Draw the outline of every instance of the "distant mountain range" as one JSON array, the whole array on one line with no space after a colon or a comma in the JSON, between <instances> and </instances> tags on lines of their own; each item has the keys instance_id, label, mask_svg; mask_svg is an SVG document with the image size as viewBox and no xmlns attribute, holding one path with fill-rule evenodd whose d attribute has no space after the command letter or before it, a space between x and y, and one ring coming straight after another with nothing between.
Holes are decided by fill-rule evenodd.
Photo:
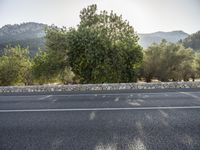
<instances>
[{"instance_id":1,"label":"distant mountain range","mask_svg":"<svg viewBox=\"0 0 200 150\"><path fill-rule=\"evenodd\" d=\"M14 46L19 44L23 47L29 47L30 53L31 57L32 56L37 52L38 48L45 49L45 37L44 39L45 33L45 29L47 25L39 23L29 22L30 23L26 23L11 25L6 25L1 28L0 29L0 54L6 46L7 45ZM179 41L179 42L183 42L184 46L193 48L198 49L200 49L200 31L195 34L190 35L182 31L162 32L160 31L158 32L147 34L138 34L140 39L139 43L143 48L147 48L149 46L153 43L157 43L161 42L162 39L166 39L167 41L175 43ZM191 39L193 40L191 43Z\"/></svg>"},{"instance_id":2,"label":"distant mountain range","mask_svg":"<svg viewBox=\"0 0 200 150\"><path fill-rule=\"evenodd\" d=\"M153 43L159 43L164 39L170 42L175 43L181 40L182 39L184 39L190 35L182 31L178 31L166 32L162 32L160 31L158 32L147 34L138 34L140 39L139 42L139 43L143 48L147 48L149 46Z\"/></svg>"},{"instance_id":3,"label":"distant mountain range","mask_svg":"<svg viewBox=\"0 0 200 150\"><path fill-rule=\"evenodd\" d=\"M7 45L14 46L19 44L20 45L23 47L29 47L31 57L32 56L33 56L39 48L44 49L44 43L45 43L44 39L45 33L45 29L47 26L47 25L39 23L29 22L30 23L26 23L11 25L6 25L1 28L0 29L0 52L4 51L3 50Z\"/></svg>"}]
</instances>

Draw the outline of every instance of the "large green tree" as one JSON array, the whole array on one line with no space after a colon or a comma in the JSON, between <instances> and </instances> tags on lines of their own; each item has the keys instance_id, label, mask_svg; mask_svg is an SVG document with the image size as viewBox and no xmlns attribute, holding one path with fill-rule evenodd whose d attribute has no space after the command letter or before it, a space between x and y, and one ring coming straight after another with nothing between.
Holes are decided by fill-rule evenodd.
<instances>
[{"instance_id":1,"label":"large green tree","mask_svg":"<svg viewBox=\"0 0 200 150\"><path fill-rule=\"evenodd\" d=\"M67 35L68 47L69 53L68 51L69 62L75 75L79 77L82 83L93 83L116 82L131 82L137 80L137 72L140 65L142 61L143 54L142 53L141 48L138 44L138 37L135 32L132 26L130 26L128 22L123 20L121 16L117 16L114 12L109 13L105 11L101 11L98 15L96 5L92 5L83 9L80 13L80 17L81 21L77 28L71 28Z\"/></svg>"}]
</instances>

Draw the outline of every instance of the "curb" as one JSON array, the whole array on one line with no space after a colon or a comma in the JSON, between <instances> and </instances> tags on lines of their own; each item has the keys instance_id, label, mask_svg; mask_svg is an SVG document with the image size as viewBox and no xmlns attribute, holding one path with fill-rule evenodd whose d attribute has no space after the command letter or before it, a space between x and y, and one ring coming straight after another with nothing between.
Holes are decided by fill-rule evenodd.
<instances>
[{"instance_id":1,"label":"curb","mask_svg":"<svg viewBox=\"0 0 200 150\"><path fill-rule=\"evenodd\" d=\"M44 92L62 92L81 91L100 91L119 90L131 90L150 89L171 89L190 88L200 88L200 83L199 81L197 82L169 82L149 83L122 83L102 84L86 84L66 85L44 85L24 86L1 86L0 89L0 93L21 93Z\"/></svg>"}]
</instances>

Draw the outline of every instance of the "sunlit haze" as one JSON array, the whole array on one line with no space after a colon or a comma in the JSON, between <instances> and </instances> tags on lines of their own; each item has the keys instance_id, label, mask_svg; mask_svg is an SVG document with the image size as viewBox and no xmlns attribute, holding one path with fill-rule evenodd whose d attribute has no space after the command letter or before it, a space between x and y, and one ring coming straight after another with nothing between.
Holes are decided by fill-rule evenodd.
<instances>
[{"instance_id":1,"label":"sunlit haze","mask_svg":"<svg viewBox=\"0 0 200 150\"><path fill-rule=\"evenodd\" d=\"M97 4L99 10L105 10L109 11L112 10L119 15L123 14L122 15L124 19L128 20L138 33L149 33L159 31L163 31L182 30L188 33L193 33L200 30L200 21L199 17L200 13L200 0L116 0L63 0L0 0L0 27L1 27L7 24L13 24L25 22L35 22L49 24L54 24L58 26L64 26L68 27L75 26L79 23L79 13L81 9L91 4Z\"/></svg>"}]
</instances>

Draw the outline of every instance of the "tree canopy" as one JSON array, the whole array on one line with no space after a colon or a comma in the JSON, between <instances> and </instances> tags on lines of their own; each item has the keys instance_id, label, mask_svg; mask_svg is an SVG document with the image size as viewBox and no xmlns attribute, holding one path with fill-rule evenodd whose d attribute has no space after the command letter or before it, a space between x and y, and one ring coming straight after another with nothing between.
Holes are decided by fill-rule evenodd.
<instances>
[{"instance_id":1,"label":"tree canopy","mask_svg":"<svg viewBox=\"0 0 200 150\"><path fill-rule=\"evenodd\" d=\"M93 83L116 82L129 82L136 81L137 77L137 71L142 61L143 54L142 53L142 48L138 44L138 37L134 31L133 27L129 25L128 21L123 21L122 16L117 16L114 12L109 13L105 11L101 11L98 15L96 5L92 5L83 9L80 13L80 17L81 21L77 29L73 28L69 30L68 37L68 51L69 62L73 72L80 78L81 82L86 83Z\"/></svg>"},{"instance_id":2,"label":"tree canopy","mask_svg":"<svg viewBox=\"0 0 200 150\"><path fill-rule=\"evenodd\" d=\"M69 65L68 60L67 51L68 53L67 38L67 32L66 28L59 28L53 25L46 28L45 45L46 43L46 51L40 50L38 51L33 59L33 71L35 79L41 84L44 83L49 82L53 82L58 81L64 83L72 82L73 74Z\"/></svg>"},{"instance_id":3,"label":"tree canopy","mask_svg":"<svg viewBox=\"0 0 200 150\"><path fill-rule=\"evenodd\" d=\"M3 54L0 58L0 85L12 85L18 83L23 83L26 85L28 85L32 83L32 77L31 66L32 64L29 55L29 50L27 49L19 47L21 46L17 46L15 47L6 47Z\"/></svg>"},{"instance_id":4,"label":"tree canopy","mask_svg":"<svg viewBox=\"0 0 200 150\"><path fill-rule=\"evenodd\" d=\"M188 78L194 78L194 73L195 71L193 66L195 53L192 49L187 49L185 48L181 45L172 43L168 43L168 42L164 40L159 44L154 44L145 50L144 53L143 71L143 75L147 82L150 82L152 78L155 78L161 81L171 81L169 80L175 81L179 81L184 80L186 81L190 79Z\"/></svg>"},{"instance_id":5,"label":"tree canopy","mask_svg":"<svg viewBox=\"0 0 200 150\"><path fill-rule=\"evenodd\" d=\"M197 32L189 36L183 40L180 41L180 42L183 46L187 48L191 48L196 51L200 51L200 31Z\"/></svg>"}]
</instances>

